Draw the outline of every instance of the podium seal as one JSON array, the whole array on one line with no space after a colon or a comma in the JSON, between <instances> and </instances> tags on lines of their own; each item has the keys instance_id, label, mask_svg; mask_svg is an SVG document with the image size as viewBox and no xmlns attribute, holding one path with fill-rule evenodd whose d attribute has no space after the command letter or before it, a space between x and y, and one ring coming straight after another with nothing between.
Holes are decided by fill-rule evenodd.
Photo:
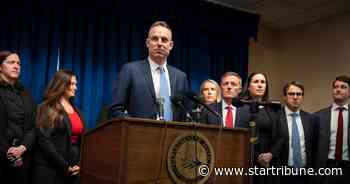
<instances>
[{"instance_id":1,"label":"podium seal","mask_svg":"<svg viewBox=\"0 0 350 184\"><path fill-rule=\"evenodd\" d=\"M175 183L180 184L188 184L195 183L201 184L206 182L209 178L213 170L215 158L213 148L212 146L206 137L199 133L193 133L186 133L176 137L169 148L167 158L167 166L171 177Z\"/></svg>"}]
</instances>

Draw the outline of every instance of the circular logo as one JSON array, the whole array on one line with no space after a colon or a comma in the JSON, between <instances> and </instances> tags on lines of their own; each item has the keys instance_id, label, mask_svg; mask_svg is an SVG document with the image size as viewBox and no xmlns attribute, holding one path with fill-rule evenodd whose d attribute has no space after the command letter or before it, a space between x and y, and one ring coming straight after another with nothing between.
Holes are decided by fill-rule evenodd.
<instances>
[{"instance_id":1,"label":"circular logo","mask_svg":"<svg viewBox=\"0 0 350 184\"><path fill-rule=\"evenodd\" d=\"M173 142L170 147L168 151L167 164L170 175L174 182L178 184L182 184L197 183L201 184L206 182L209 178L213 169L215 160L214 153L213 149L210 143L206 137L199 133L187 133L177 137Z\"/></svg>"}]
</instances>

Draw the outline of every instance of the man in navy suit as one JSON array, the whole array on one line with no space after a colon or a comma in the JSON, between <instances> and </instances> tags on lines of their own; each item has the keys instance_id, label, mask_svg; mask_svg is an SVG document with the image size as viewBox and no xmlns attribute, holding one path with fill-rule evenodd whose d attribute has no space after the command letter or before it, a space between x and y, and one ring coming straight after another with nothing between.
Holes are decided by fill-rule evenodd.
<instances>
[{"instance_id":1,"label":"man in navy suit","mask_svg":"<svg viewBox=\"0 0 350 184\"><path fill-rule=\"evenodd\" d=\"M280 113L280 124L281 130L285 140L282 148L280 153L280 157L282 165L288 166L295 169L298 168L312 168L313 166L314 157L316 153L317 140L318 126L317 118L313 115L300 109L303 101L304 93L304 89L303 85L295 81L293 81L286 84L283 89L283 99L286 105ZM297 184L295 183L301 184L308 183L309 179L308 176L303 176L299 175L297 176L283 176L281 183L288 184Z\"/></svg>"},{"instance_id":2,"label":"man in navy suit","mask_svg":"<svg viewBox=\"0 0 350 184\"><path fill-rule=\"evenodd\" d=\"M241 78L238 73L232 72L227 72L222 75L220 82L220 86L222 94L222 101L217 103L210 104L209 107L210 108L217 113L222 116L220 118L206 110L201 113L201 121L204 123L219 125L229 128L239 127L249 121L249 117L245 115L247 113L240 114L240 109L232 104L232 100L237 97L241 91L242 87L242 83Z\"/></svg>"},{"instance_id":3,"label":"man in navy suit","mask_svg":"<svg viewBox=\"0 0 350 184\"><path fill-rule=\"evenodd\" d=\"M126 116L155 119L159 113L157 106L157 102L160 98L164 103L164 115L166 120L175 120L179 121L183 120L182 113L176 111L170 102L170 96L174 96L178 93L187 91L188 87L187 77L185 73L167 64L167 59L174 45L172 38L172 31L166 22L158 21L151 25L146 42L146 45L148 49L148 58L142 61L136 61L125 64L122 68L113 87L112 100L112 104L109 111L111 117L122 117Z\"/></svg>"},{"instance_id":4,"label":"man in navy suit","mask_svg":"<svg viewBox=\"0 0 350 184\"><path fill-rule=\"evenodd\" d=\"M319 137L317 160L317 168L342 168L342 175L334 176L323 176L321 183L330 184L337 184L348 183L350 178L350 154L350 138L349 134L350 130L349 121L349 103L348 103L350 96L350 78L344 75L336 77L335 81L333 81L332 88L333 103L332 105L317 112L318 117L320 122Z\"/></svg>"}]
</instances>

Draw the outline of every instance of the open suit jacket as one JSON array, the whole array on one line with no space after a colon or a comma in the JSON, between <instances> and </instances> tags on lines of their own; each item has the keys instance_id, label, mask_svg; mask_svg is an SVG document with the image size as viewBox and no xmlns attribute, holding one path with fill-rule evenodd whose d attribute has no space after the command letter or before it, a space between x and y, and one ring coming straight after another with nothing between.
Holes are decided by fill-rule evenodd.
<instances>
[{"instance_id":1,"label":"open suit jacket","mask_svg":"<svg viewBox=\"0 0 350 184\"><path fill-rule=\"evenodd\" d=\"M207 110L208 109L203 109L202 113L201 114L201 121L202 123L218 125L220 126L225 118L225 117L220 118L215 115ZM243 127L243 125L248 123L249 119L248 115L246 113L242 113L242 110L244 110L240 107L236 107L236 111L234 113L235 118L234 123L235 121L235 127ZM212 110L216 112L220 115L222 116L223 109L222 108L222 102L218 102L220 103L214 103L209 105L208 107Z\"/></svg>"},{"instance_id":2,"label":"open suit jacket","mask_svg":"<svg viewBox=\"0 0 350 184\"><path fill-rule=\"evenodd\" d=\"M317 112L316 113L316 114L319 119L319 137L317 157L317 162L316 164L317 168L326 167L327 163L329 150L330 140L330 134L331 110L332 106L329 107L321 110ZM350 137L348 134L348 151L350 154ZM348 126L348 132L350 132L350 126ZM350 122L347 123L350 125ZM349 113L349 111L346 112ZM350 117L349 120L350 121Z\"/></svg>"},{"instance_id":3,"label":"open suit jacket","mask_svg":"<svg viewBox=\"0 0 350 184\"><path fill-rule=\"evenodd\" d=\"M127 63L123 66L118 76L115 84L113 88L112 97L112 103L110 107L109 113L110 117L120 117L127 116L144 118L148 118L155 119L157 112L156 98L149 61L146 58L146 60ZM176 95L180 92L186 92L188 89L188 85L187 78L186 74L179 70L171 66L167 65L168 70L172 96ZM183 120L183 113L175 111L175 107L173 107L173 119L179 121Z\"/></svg>"},{"instance_id":4,"label":"open suit jacket","mask_svg":"<svg viewBox=\"0 0 350 184\"><path fill-rule=\"evenodd\" d=\"M67 176L68 167L73 166L78 164L80 154L75 151L71 142L71 123L68 115L64 110L63 114L63 118L55 127L51 128L36 128L37 140L37 147L34 158L34 184L64 184L72 182L71 178ZM83 119L80 112L73 106L75 111L76 111L83 122ZM41 111L39 106L38 114L40 113L47 114L47 112ZM43 118L48 118L47 116Z\"/></svg>"},{"instance_id":5,"label":"open suit jacket","mask_svg":"<svg viewBox=\"0 0 350 184\"><path fill-rule=\"evenodd\" d=\"M306 167L310 168L314 166L313 163L314 163L315 155L317 150L318 132L318 122L316 116L313 115L307 112L300 110L300 117L301 119L304 132L305 143L306 159ZM285 140L280 154L281 164L286 166L288 165L289 153L289 137L288 124L284 107L280 114L280 125L282 133L282 134L285 138L283 139Z\"/></svg>"}]
</instances>

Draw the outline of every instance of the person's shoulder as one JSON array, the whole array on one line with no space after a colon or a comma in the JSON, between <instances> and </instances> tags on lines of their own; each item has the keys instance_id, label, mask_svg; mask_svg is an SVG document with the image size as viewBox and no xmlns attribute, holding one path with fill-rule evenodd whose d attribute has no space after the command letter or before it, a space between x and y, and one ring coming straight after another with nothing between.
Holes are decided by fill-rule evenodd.
<instances>
[{"instance_id":1,"label":"person's shoulder","mask_svg":"<svg viewBox=\"0 0 350 184\"><path fill-rule=\"evenodd\" d=\"M127 67L133 67L142 65L146 64L146 60L137 60L133 61L127 62L122 66Z\"/></svg>"},{"instance_id":2,"label":"person's shoulder","mask_svg":"<svg viewBox=\"0 0 350 184\"><path fill-rule=\"evenodd\" d=\"M323 108L315 112L314 114L317 115L326 113L330 111L331 106L327 106L329 107Z\"/></svg>"},{"instance_id":3,"label":"person's shoulder","mask_svg":"<svg viewBox=\"0 0 350 184\"><path fill-rule=\"evenodd\" d=\"M141 68L145 65L147 64L145 60L136 60L138 61L133 61L127 62L123 64L120 70L122 72L131 72L135 70L139 70L139 68Z\"/></svg>"},{"instance_id":4,"label":"person's shoulder","mask_svg":"<svg viewBox=\"0 0 350 184\"><path fill-rule=\"evenodd\" d=\"M169 65L167 65L168 70L171 72L173 72L177 74L186 76L186 73L179 69L173 66Z\"/></svg>"},{"instance_id":5,"label":"person's shoulder","mask_svg":"<svg viewBox=\"0 0 350 184\"><path fill-rule=\"evenodd\" d=\"M303 115L308 115L306 116L310 115L314 115L313 114L309 112L304 110L300 110L300 114Z\"/></svg>"},{"instance_id":6,"label":"person's shoulder","mask_svg":"<svg viewBox=\"0 0 350 184\"><path fill-rule=\"evenodd\" d=\"M221 105L221 102L214 102L216 103L212 103L207 106L210 108L215 108Z\"/></svg>"},{"instance_id":7,"label":"person's shoulder","mask_svg":"<svg viewBox=\"0 0 350 184\"><path fill-rule=\"evenodd\" d=\"M304 110L300 110L300 115L305 117L316 118L317 118L317 115L314 113L309 112Z\"/></svg>"}]
</instances>

